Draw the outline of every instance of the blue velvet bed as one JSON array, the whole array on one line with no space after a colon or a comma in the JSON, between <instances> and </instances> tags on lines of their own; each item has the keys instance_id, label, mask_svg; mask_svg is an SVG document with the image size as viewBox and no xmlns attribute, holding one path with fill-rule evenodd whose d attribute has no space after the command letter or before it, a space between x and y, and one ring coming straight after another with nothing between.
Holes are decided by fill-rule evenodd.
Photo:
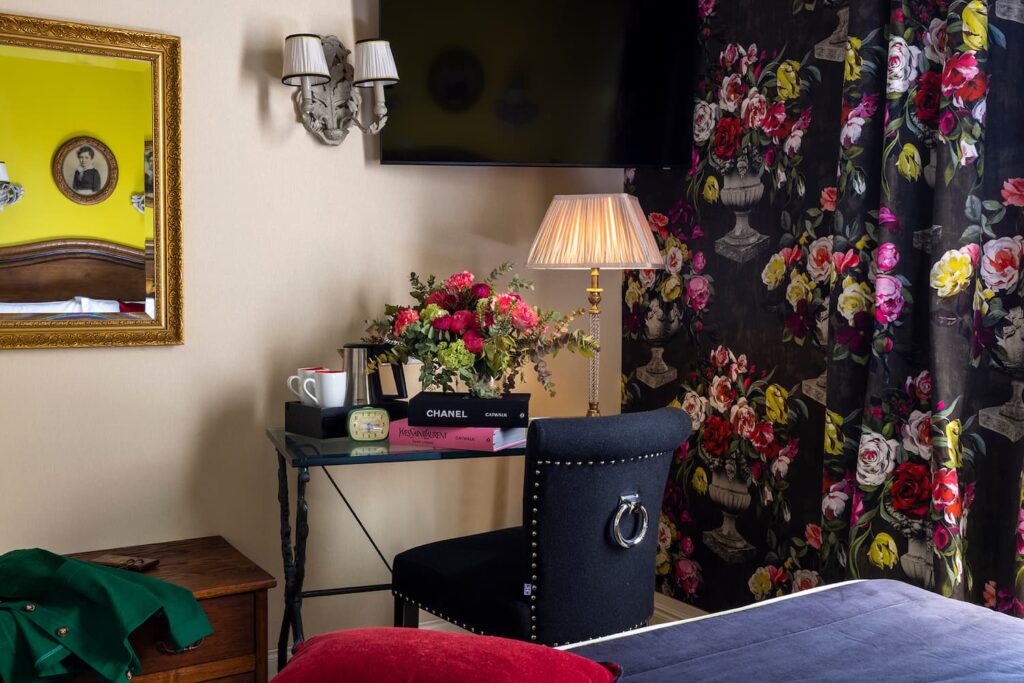
<instances>
[{"instance_id":1,"label":"blue velvet bed","mask_svg":"<svg viewBox=\"0 0 1024 683\"><path fill-rule=\"evenodd\" d=\"M564 648L593 660L617 662L623 668L621 683L648 683L697 681L1024 681L1024 621L977 606L953 600L897 581L873 580L843 583L733 611L662 625Z\"/></svg>"}]
</instances>

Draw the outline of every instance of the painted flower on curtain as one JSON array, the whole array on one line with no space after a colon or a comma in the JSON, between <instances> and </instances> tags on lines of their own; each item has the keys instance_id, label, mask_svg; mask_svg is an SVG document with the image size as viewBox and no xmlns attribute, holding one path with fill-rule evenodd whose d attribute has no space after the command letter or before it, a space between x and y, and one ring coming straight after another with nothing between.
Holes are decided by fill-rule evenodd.
<instances>
[{"instance_id":1,"label":"painted flower on curtain","mask_svg":"<svg viewBox=\"0 0 1024 683\"><path fill-rule=\"evenodd\" d=\"M970 340L971 363L975 368L988 361L1002 368L1011 362L1006 347L1009 339L1022 333L1010 318L1010 313L1019 302L1020 270L1024 256L1024 238L1020 234L1024 228L1024 178L1012 178L1004 181L1001 193L1003 200L983 200L970 194L965 203L964 214L969 223L960 236L961 248L947 250L933 264L929 274L930 284L940 299L940 315L954 322L962 334ZM1012 210L1016 221L1009 235L1000 236L996 231L1004 229L1008 208Z\"/></svg>"},{"instance_id":2,"label":"painted flower on curtain","mask_svg":"<svg viewBox=\"0 0 1024 683\"><path fill-rule=\"evenodd\" d=\"M677 330L684 325L694 337L701 332L703 318L709 308L714 291L714 280L705 270L707 258L699 246L704 236L693 208L681 197L668 213L652 212L648 214L648 221L665 261L665 270L644 269L625 272L623 286L624 298L623 323L626 337L630 339L647 338L660 335L664 329Z\"/></svg>"},{"instance_id":3,"label":"painted flower on curtain","mask_svg":"<svg viewBox=\"0 0 1024 683\"><path fill-rule=\"evenodd\" d=\"M761 281L768 291L775 293L775 303L783 328L782 341L823 348L827 341L828 294L833 272L833 236L827 233L831 225L831 216L835 209L835 186L821 191L820 208L809 208L801 218L783 210L781 218L782 233L779 242L779 251L771 255L761 272ZM828 219L823 230L821 224Z\"/></svg>"},{"instance_id":4,"label":"painted flower on curtain","mask_svg":"<svg viewBox=\"0 0 1024 683\"><path fill-rule=\"evenodd\" d=\"M787 59L783 53L768 54L754 43L746 46L730 42L720 53L717 64L699 81L693 117L694 164L689 183L689 196L695 204L699 194L707 203L714 203L730 174L759 176L766 172L773 199L777 191L784 191L789 199L805 194L805 182L799 171L803 138L812 120L812 110L802 104L812 81L820 82L820 71L810 63L811 52L801 60Z\"/></svg>"}]
</instances>

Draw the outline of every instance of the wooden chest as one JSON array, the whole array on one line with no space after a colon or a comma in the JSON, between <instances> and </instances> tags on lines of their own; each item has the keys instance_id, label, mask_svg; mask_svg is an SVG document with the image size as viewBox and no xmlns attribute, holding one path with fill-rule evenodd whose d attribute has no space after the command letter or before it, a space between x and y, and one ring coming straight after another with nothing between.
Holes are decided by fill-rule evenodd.
<instances>
[{"instance_id":1,"label":"wooden chest","mask_svg":"<svg viewBox=\"0 0 1024 683\"><path fill-rule=\"evenodd\" d=\"M266 683L268 676L267 590L276 585L276 580L219 536L209 537L72 554L74 558L85 560L107 554L160 559L159 566L145 574L190 589L204 610L214 630L213 634L185 651L173 652L158 618L151 620L132 633L130 641L141 662L143 674L133 678L138 683L188 683L206 681L225 683ZM95 681L95 676L76 677L76 682Z\"/></svg>"}]
</instances>

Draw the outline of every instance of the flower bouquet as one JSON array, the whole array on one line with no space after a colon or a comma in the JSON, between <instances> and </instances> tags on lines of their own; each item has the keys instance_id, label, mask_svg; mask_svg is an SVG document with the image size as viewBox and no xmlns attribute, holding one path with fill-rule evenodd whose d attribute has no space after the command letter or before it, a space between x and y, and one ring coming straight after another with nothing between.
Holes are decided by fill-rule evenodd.
<instances>
[{"instance_id":1,"label":"flower bouquet","mask_svg":"<svg viewBox=\"0 0 1024 683\"><path fill-rule=\"evenodd\" d=\"M503 291L496 282L511 271L512 264L506 263L493 270L486 279L479 281L468 271L454 274L440 283L432 275L424 282L415 272L410 275L412 306L387 305L384 317L370 323L365 341L386 344L390 349L374 360L375 364L402 362L414 357L423 363L419 379L424 389L437 388L445 392L454 392L458 381L462 382L474 397L493 398L513 390L518 380L525 380L525 365L532 365L542 386L553 395L555 389L544 359L563 349L588 356L598 349L598 342L581 331L571 329L570 324L582 309L564 316L554 311L543 311L527 303L519 293L534 286L513 274Z\"/></svg>"}]
</instances>

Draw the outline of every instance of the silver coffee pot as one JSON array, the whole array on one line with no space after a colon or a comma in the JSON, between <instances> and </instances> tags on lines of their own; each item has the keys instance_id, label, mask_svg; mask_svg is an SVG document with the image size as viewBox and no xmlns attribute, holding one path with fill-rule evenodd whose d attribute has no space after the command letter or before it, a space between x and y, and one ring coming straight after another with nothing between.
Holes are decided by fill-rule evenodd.
<instances>
[{"instance_id":1,"label":"silver coffee pot","mask_svg":"<svg viewBox=\"0 0 1024 683\"><path fill-rule=\"evenodd\" d=\"M387 394L383 392L379 369L367 370L368 363L375 357L387 351L387 347L381 344L361 343L351 343L337 349L342 358L342 369L348 374L344 406L375 405L395 400L408 398L403 364L391 364L397 394Z\"/></svg>"}]
</instances>

